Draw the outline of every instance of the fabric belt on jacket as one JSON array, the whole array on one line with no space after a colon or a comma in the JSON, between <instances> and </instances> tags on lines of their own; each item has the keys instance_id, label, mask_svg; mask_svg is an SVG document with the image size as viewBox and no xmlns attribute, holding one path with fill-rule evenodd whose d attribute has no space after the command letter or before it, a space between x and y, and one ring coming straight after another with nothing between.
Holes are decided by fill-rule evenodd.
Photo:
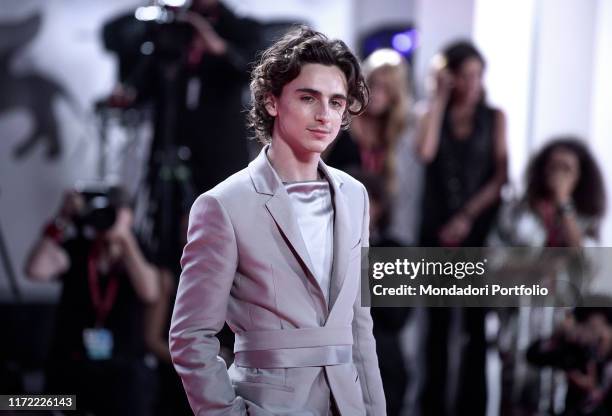
<instances>
[{"instance_id":1,"label":"fabric belt on jacket","mask_svg":"<svg viewBox=\"0 0 612 416\"><path fill-rule=\"evenodd\" d=\"M353 339L351 327L330 328L324 327L261 331L250 331L236 334L234 348L235 356L234 363L239 366L262 368L281 368L336 365L351 363Z\"/></svg>"}]
</instances>

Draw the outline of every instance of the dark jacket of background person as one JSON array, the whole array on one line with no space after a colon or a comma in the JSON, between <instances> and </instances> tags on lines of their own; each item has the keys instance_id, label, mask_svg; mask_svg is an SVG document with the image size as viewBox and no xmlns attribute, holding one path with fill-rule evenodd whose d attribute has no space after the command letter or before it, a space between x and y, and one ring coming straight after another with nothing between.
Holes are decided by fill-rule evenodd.
<instances>
[{"instance_id":1,"label":"dark jacket of background person","mask_svg":"<svg viewBox=\"0 0 612 416\"><path fill-rule=\"evenodd\" d=\"M505 133L506 128L504 113L487 105L482 79L485 66L484 58L470 42L458 41L447 46L434 62L435 87L426 111L420 118L417 131L417 149L419 156L425 165L425 182L423 202L423 212L428 213L423 217L421 231L421 246L482 246L491 227L500 200L501 189L507 179L507 157Z\"/></svg>"},{"instance_id":2,"label":"dark jacket of background person","mask_svg":"<svg viewBox=\"0 0 612 416\"><path fill-rule=\"evenodd\" d=\"M388 416L401 415L404 404L404 399L409 383L409 377L408 368L402 348L400 335L406 324L412 309L405 307L373 307L371 313L374 325L373 332L376 340L377 352L387 407ZM370 240L371 247L401 247L400 243L393 239L383 236L378 236Z\"/></svg>"},{"instance_id":3,"label":"dark jacket of background person","mask_svg":"<svg viewBox=\"0 0 612 416\"><path fill-rule=\"evenodd\" d=\"M371 312L373 323L373 333L376 340L376 346L386 402L388 416L401 415L404 407L404 399L410 380L410 376L402 348L400 335L406 324L411 312L411 308L403 307L372 307ZM351 171L355 178L364 184L368 193L370 204L370 247L399 247L403 245L389 235L389 227L392 216L392 204L386 189L384 180L381 176L361 171Z\"/></svg>"},{"instance_id":4,"label":"dark jacket of background person","mask_svg":"<svg viewBox=\"0 0 612 416\"><path fill-rule=\"evenodd\" d=\"M496 168L493 153L496 114L494 109L482 103L475 110L473 132L467 137L459 139L453 135L448 109L444 114L438 151L434 159L425 167L425 181L422 212L428 213L422 219L420 245L425 246L442 246L438 236L441 227L463 208L467 202L488 182L495 176ZM494 222L500 203L495 203L479 214L474 220L470 231L460 245L466 246L482 246Z\"/></svg>"},{"instance_id":5,"label":"dark jacket of background person","mask_svg":"<svg viewBox=\"0 0 612 416\"><path fill-rule=\"evenodd\" d=\"M191 74L200 80L199 106L186 109L184 123L181 124L182 133L192 151L192 166L196 192L204 192L210 189L231 174L245 167L249 160L247 148L247 135L244 109L249 97L244 92L250 77L249 69L261 44L259 24L251 19L238 17L223 5L219 3L219 17L213 28L228 42L228 50L225 56L204 56L199 67Z\"/></svg>"}]
</instances>

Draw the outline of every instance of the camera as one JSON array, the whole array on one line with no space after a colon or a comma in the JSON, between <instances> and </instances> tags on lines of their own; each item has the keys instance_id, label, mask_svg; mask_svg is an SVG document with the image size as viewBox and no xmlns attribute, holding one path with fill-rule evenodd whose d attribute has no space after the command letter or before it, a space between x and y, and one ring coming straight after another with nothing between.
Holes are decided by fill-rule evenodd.
<instances>
[{"instance_id":1,"label":"camera","mask_svg":"<svg viewBox=\"0 0 612 416\"><path fill-rule=\"evenodd\" d=\"M129 205L125 192L118 186L103 184L88 184L90 185L77 187L84 200L84 205L75 222L78 228L82 230L86 228L92 229L97 233L108 231L114 225L117 218L117 212L120 207Z\"/></svg>"},{"instance_id":2,"label":"camera","mask_svg":"<svg viewBox=\"0 0 612 416\"><path fill-rule=\"evenodd\" d=\"M158 58L172 61L180 59L193 34L193 29L189 23L180 20L180 16L188 10L191 2L184 0L157 0L157 5L143 7L139 7L135 13L136 19L147 24L147 42L149 51L146 54L151 54Z\"/></svg>"}]
</instances>

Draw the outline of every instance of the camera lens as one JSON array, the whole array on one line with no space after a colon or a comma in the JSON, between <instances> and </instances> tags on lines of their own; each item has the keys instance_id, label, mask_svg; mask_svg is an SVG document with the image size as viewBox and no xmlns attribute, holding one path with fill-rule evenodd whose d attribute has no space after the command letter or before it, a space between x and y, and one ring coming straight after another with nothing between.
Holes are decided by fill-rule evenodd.
<instances>
[{"instance_id":1,"label":"camera lens","mask_svg":"<svg viewBox=\"0 0 612 416\"><path fill-rule=\"evenodd\" d=\"M91 198L88 202L84 214L81 221L83 225L87 225L93 227L96 231L101 232L106 231L112 227L116 220L116 209L110 202L107 196L101 195Z\"/></svg>"}]
</instances>

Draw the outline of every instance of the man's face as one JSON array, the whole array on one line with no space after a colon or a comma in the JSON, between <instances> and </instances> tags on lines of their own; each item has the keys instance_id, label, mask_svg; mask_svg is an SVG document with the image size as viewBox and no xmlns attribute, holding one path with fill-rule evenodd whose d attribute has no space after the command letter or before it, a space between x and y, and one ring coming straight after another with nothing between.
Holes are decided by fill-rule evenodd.
<instances>
[{"instance_id":1,"label":"man's face","mask_svg":"<svg viewBox=\"0 0 612 416\"><path fill-rule=\"evenodd\" d=\"M272 139L284 141L297 157L322 153L338 134L347 103L347 81L341 70L335 66L327 66L319 64L305 64L298 76L284 86L279 97L270 95L266 106L268 113L275 118Z\"/></svg>"}]
</instances>

